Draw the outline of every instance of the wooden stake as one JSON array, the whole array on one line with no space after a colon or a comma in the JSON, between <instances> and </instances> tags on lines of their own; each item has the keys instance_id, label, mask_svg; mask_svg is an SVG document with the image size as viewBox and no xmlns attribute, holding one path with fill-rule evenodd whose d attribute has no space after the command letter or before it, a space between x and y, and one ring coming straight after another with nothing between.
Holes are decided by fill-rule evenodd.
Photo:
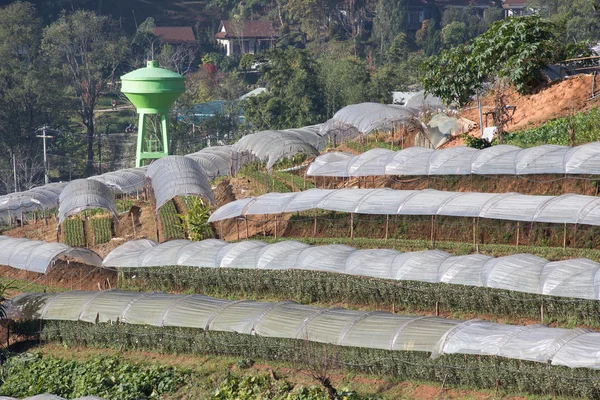
<instances>
[{"instance_id":1,"label":"wooden stake","mask_svg":"<svg viewBox=\"0 0 600 400\"><path fill-rule=\"evenodd\" d=\"M236 224L237 234L237 238L238 242L240 239L239 224L239 220L240 219L236 218Z\"/></svg>"},{"instance_id":2,"label":"wooden stake","mask_svg":"<svg viewBox=\"0 0 600 400\"><path fill-rule=\"evenodd\" d=\"M353 242L354 234L354 213L350 213L350 221L351 225L350 230L350 237L352 242Z\"/></svg>"},{"instance_id":3,"label":"wooden stake","mask_svg":"<svg viewBox=\"0 0 600 400\"><path fill-rule=\"evenodd\" d=\"M221 221L223 220L219 221L219 226L220 234L219 238L222 239L223 237L223 221Z\"/></svg>"},{"instance_id":4,"label":"wooden stake","mask_svg":"<svg viewBox=\"0 0 600 400\"><path fill-rule=\"evenodd\" d=\"M434 243L435 227L435 216L432 215L431 220L431 247L434 247Z\"/></svg>"},{"instance_id":5,"label":"wooden stake","mask_svg":"<svg viewBox=\"0 0 600 400\"><path fill-rule=\"evenodd\" d=\"M246 216L245 221L245 225L246 235L246 239L250 238L249 237L248 226L248 220Z\"/></svg>"},{"instance_id":6,"label":"wooden stake","mask_svg":"<svg viewBox=\"0 0 600 400\"><path fill-rule=\"evenodd\" d=\"M520 222L518 222L517 225L517 231L516 244L516 248L519 248L520 231Z\"/></svg>"},{"instance_id":7,"label":"wooden stake","mask_svg":"<svg viewBox=\"0 0 600 400\"><path fill-rule=\"evenodd\" d=\"M136 230L134 218L133 213L131 213L132 229L133 229L134 237L136 236Z\"/></svg>"},{"instance_id":8,"label":"wooden stake","mask_svg":"<svg viewBox=\"0 0 600 400\"><path fill-rule=\"evenodd\" d=\"M313 238L316 238L317 232L317 210L315 207L314 212L314 216L313 233Z\"/></svg>"},{"instance_id":9,"label":"wooden stake","mask_svg":"<svg viewBox=\"0 0 600 400\"><path fill-rule=\"evenodd\" d=\"M473 246L476 247L476 220L477 219L473 218L472 225L473 242Z\"/></svg>"},{"instance_id":10,"label":"wooden stake","mask_svg":"<svg viewBox=\"0 0 600 400\"><path fill-rule=\"evenodd\" d=\"M276 214L275 219L275 240L279 239L278 238L278 218Z\"/></svg>"},{"instance_id":11,"label":"wooden stake","mask_svg":"<svg viewBox=\"0 0 600 400\"><path fill-rule=\"evenodd\" d=\"M563 239L563 249L566 249L567 230L567 225L565 222L564 226Z\"/></svg>"},{"instance_id":12,"label":"wooden stake","mask_svg":"<svg viewBox=\"0 0 600 400\"><path fill-rule=\"evenodd\" d=\"M304 174L303 181L303 190L306 190L306 174L307 172L306 169Z\"/></svg>"},{"instance_id":13,"label":"wooden stake","mask_svg":"<svg viewBox=\"0 0 600 400\"><path fill-rule=\"evenodd\" d=\"M389 215L390 214L386 215L386 219L385 232L385 240L387 243L388 238L389 222Z\"/></svg>"}]
</instances>

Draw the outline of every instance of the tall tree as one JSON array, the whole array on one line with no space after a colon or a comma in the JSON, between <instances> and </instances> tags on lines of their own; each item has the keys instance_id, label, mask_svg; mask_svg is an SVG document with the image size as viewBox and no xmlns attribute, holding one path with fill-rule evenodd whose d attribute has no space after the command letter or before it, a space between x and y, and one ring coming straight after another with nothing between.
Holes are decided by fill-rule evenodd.
<instances>
[{"instance_id":1,"label":"tall tree","mask_svg":"<svg viewBox=\"0 0 600 400\"><path fill-rule=\"evenodd\" d=\"M393 39L400 33L406 33L408 28L408 23L407 0L379 0L376 6L374 22L374 35L380 50L380 54L385 54Z\"/></svg>"},{"instance_id":2,"label":"tall tree","mask_svg":"<svg viewBox=\"0 0 600 400\"><path fill-rule=\"evenodd\" d=\"M45 29L43 39L44 52L52 61L53 66L59 69L80 103L79 113L82 123L86 129L87 141L87 156L86 175L92 175L94 168L94 152L93 148L95 128L94 123L94 113L97 102L107 83L113 80L117 71L126 57L128 44L118 27L109 17L97 15L93 12L79 10L71 14L63 13L57 21Z\"/></svg>"},{"instance_id":3,"label":"tall tree","mask_svg":"<svg viewBox=\"0 0 600 400\"><path fill-rule=\"evenodd\" d=\"M42 35L42 23L37 17L35 8L29 3L18 1L0 9L0 150L7 156L0 158L0 181L6 191L29 189L43 179L44 166L40 139L36 138L36 130L46 124L57 127L64 121L65 111L69 109L70 105L53 74L49 71L40 51ZM17 167L17 183L15 188L12 170L12 159L14 155Z\"/></svg>"},{"instance_id":4,"label":"tall tree","mask_svg":"<svg viewBox=\"0 0 600 400\"><path fill-rule=\"evenodd\" d=\"M246 117L255 129L281 129L308 125L323 122L324 118L324 100L322 84L318 78L318 66L314 60L307 51L290 48L284 51L271 51L267 56L268 60L264 65L263 69L265 82L268 92L249 99L245 107Z\"/></svg>"}]
</instances>

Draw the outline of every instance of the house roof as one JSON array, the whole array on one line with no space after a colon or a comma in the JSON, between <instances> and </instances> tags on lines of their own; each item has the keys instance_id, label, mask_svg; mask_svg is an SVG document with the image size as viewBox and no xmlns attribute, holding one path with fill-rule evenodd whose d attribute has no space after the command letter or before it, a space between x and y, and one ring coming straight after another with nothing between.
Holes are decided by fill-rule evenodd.
<instances>
[{"instance_id":1,"label":"house roof","mask_svg":"<svg viewBox=\"0 0 600 400\"><path fill-rule=\"evenodd\" d=\"M239 24L229 20L222 20L219 28L219 32L216 34L216 38L220 39L237 38L259 38L276 37L278 34L271 21L263 20L247 20L240 23Z\"/></svg>"},{"instance_id":2,"label":"house roof","mask_svg":"<svg viewBox=\"0 0 600 400\"><path fill-rule=\"evenodd\" d=\"M526 0L503 0L502 3L503 8L512 8L516 7L521 8L525 7Z\"/></svg>"},{"instance_id":3,"label":"house roof","mask_svg":"<svg viewBox=\"0 0 600 400\"><path fill-rule=\"evenodd\" d=\"M160 37L164 43L174 44L191 43L195 43L196 39L191 27L155 27L154 32L155 35Z\"/></svg>"},{"instance_id":4,"label":"house roof","mask_svg":"<svg viewBox=\"0 0 600 400\"><path fill-rule=\"evenodd\" d=\"M482 8L481 7L489 8L487 7L494 7L496 4L496 2L492 0L435 0L435 4L440 7L467 7L469 6Z\"/></svg>"}]
</instances>

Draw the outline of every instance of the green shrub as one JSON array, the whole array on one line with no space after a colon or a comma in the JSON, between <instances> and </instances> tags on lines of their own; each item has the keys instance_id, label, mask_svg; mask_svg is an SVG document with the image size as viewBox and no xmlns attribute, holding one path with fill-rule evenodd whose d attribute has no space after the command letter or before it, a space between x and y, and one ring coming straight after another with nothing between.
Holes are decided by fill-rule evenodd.
<instances>
[{"instance_id":1,"label":"green shrub","mask_svg":"<svg viewBox=\"0 0 600 400\"><path fill-rule=\"evenodd\" d=\"M43 356L38 353L27 353L21 356L13 357L2 366L2 373L3 381L0 387L0 392L6 396L26 397L42 393L50 393L69 398L88 396L97 396L107 398L116 398L124 400L155 399L166 393L173 392L184 383L188 372L169 367L154 365L150 366L126 363L116 356L110 357L94 357L84 362L64 360L50 356Z\"/></svg>"}]
</instances>

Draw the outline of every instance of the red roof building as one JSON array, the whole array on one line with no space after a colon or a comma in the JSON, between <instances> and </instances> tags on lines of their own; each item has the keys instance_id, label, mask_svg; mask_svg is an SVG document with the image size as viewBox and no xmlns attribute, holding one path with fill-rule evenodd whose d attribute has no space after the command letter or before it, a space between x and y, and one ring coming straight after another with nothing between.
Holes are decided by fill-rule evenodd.
<instances>
[{"instance_id":1,"label":"red roof building","mask_svg":"<svg viewBox=\"0 0 600 400\"><path fill-rule=\"evenodd\" d=\"M223 20L220 24L218 32L215 36L217 40L225 49L227 55L255 54L261 51L271 48L278 37L278 34L271 21L261 20L232 21L228 20Z\"/></svg>"},{"instance_id":2,"label":"red roof building","mask_svg":"<svg viewBox=\"0 0 600 400\"><path fill-rule=\"evenodd\" d=\"M160 37L162 43L166 43L168 44L175 45L191 43L196 43L196 39L193 31L191 27L155 27L154 32L156 36Z\"/></svg>"}]
</instances>

